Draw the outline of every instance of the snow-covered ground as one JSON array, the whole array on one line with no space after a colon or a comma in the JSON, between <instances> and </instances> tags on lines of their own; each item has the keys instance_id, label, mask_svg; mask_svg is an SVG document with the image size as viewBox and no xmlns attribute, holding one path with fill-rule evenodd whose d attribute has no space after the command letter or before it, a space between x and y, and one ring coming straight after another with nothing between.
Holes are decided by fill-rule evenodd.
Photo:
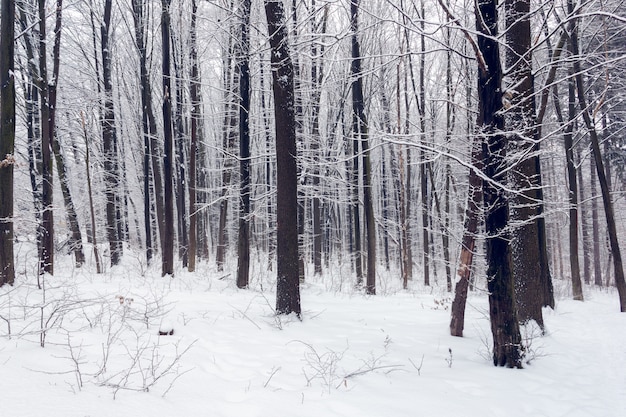
<instances>
[{"instance_id":1,"label":"snow-covered ground","mask_svg":"<svg viewBox=\"0 0 626 417\"><path fill-rule=\"evenodd\" d=\"M571 301L561 294L555 311L544 311L548 334L542 337L530 326L523 330L530 346L524 370L494 368L489 357L490 338L486 295L473 292L468 301L464 339L449 336L450 296L443 287L424 287L413 281L411 290L401 291L399 277L379 270L379 295L369 297L352 289L349 267L345 265L320 278L311 278L302 287L303 320L273 315L274 289L272 274L256 263L250 290L237 290L231 274L215 272L213 265L201 265L194 274L179 270L175 278L161 278L157 267L145 269L138 257L126 256L124 264L99 276L89 271L93 265L73 270L69 257L59 257L55 277L46 279L46 291L37 290L31 260L22 264L18 283L0 289L0 415L4 417L35 416L59 417L88 416L96 417L293 416L329 417L475 416L626 417L626 314L620 313L616 291L586 288L585 303ZM41 327L46 329L43 349ZM557 280L556 287L568 287Z\"/></svg>"}]
</instances>

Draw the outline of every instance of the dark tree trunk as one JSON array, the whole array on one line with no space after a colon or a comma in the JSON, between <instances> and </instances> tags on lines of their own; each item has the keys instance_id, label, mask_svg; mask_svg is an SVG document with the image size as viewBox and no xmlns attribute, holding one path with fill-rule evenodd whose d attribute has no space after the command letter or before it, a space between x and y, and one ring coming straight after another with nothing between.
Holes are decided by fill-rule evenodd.
<instances>
[{"instance_id":1,"label":"dark tree trunk","mask_svg":"<svg viewBox=\"0 0 626 417\"><path fill-rule=\"evenodd\" d=\"M580 268L578 250L578 244L579 240L578 235L578 191L576 165L574 158L574 152L573 133L575 120L577 116L575 108L575 82L573 78L568 79L568 121L565 123L560 104L558 92L558 87L554 85L554 103L558 121L564 128L563 135L566 161L569 196L569 235L570 269L572 284L573 299L581 301L584 300L582 285L580 274Z\"/></svg>"},{"instance_id":2,"label":"dark tree trunk","mask_svg":"<svg viewBox=\"0 0 626 417\"><path fill-rule=\"evenodd\" d=\"M199 99L199 90L200 84L198 67L199 69L197 46L197 5L196 0L192 0L192 7L190 36L190 57L191 63L190 86L191 118L190 137L189 174L188 190L189 196L189 231L188 272L194 272L196 267L197 243L197 215L196 194L197 174L198 128L200 100Z\"/></svg>"},{"instance_id":3,"label":"dark tree trunk","mask_svg":"<svg viewBox=\"0 0 626 417\"><path fill-rule=\"evenodd\" d=\"M362 62L358 37L358 20L359 0L351 0L351 7L352 54L351 73L353 78L352 87L353 131L355 147L359 142L362 150L363 174L363 199L367 236L367 264L366 293L371 294L376 294L376 249L375 222L373 210L371 180L371 168L367 120L364 108ZM359 157L355 153L355 158Z\"/></svg>"},{"instance_id":4,"label":"dark tree trunk","mask_svg":"<svg viewBox=\"0 0 626 417\"><path fill-rule=\"evenodd\" d=\"M277 279L276 312L280 314L296 313L299 318L301 313L299 283L298 259L297 204L296 124L295 119L294 84L294 70L289 51L284 9L282 1L265 0L265 7L271 51L271 56L275 117L277 160Z\"/></svg>"},{"instance_id":5,"label":"dark tree trunk","mask_svg":"<svg viewBox=\"0 0 626 417\"><path fill-rule=\"evenodd\" d=\"M596 170L594 158L590 158L589 164L590 172L590 182L592 221L592 233L593 255L594 284L601 287L603 283L601 266L600 245L600 230L598 208L598 203L596 197L597 190L596 175Z\"/></svg>"},{"instance_id":6,"label":"dark tree trunk","mask_svg":"<svg viewBox=\"0 0 626 417\"><path fill-rule=\"evenodd\" d=\"M475 10L479 52L478 89L479 105L478 125L484 137L483 150L485 157L484 173L487 179L484 183L483 198L486 209L486 222L487 239L486 246L490 320L493 339L493 365L521 368L522 349L520 332L517 318L511 252L507 230L509 219L509 210L505 192L499 184L505 181L506 136L503 134L504 122L501 112L503 107L501 87L502 72L499 53L497 0L482 0L476 4Z\"/></svg>"},{"instance_id":7,"label":"dark tree trunk","mask_svg":"<svg viewBox=\"0 0 626 417\"><path fill-rule=\"evenodd\" d=\"M320 104L322 92L323 66L323 62L322 58L324 51L324 44L318 46L317 42L313 40L311 53L313 60L311 71L311 79L313 88L312 107L312 136L311 150L318 163L321 157L320 141L321 139L319 122L320 112ZM313 182L314 194L312 204L313 240L313 251L314 273L318 275L322 274L322 226L320 194L321 190L319 189L321 172L321 168L319 164L314 167L313 178ZM328 7L324 5L324 12L321 23L319 25L321 28L320 33L325 35L328 16ZM313 19L313 32L315 33L318 29L317 21ZM312 7L315 7L315 0L313 0Z\"/></svg>"},{"instance_id":8,"label":"dark tree trunk","mask_svg":"<svg viewBox=\"0 0 626 417\"><path fill-rule=\"evenodd\" d=\"M422 231L424 285L430 286L430 248L429 215L427 169L426 154L423 147L420 150L420 175L421 209ZM422 17L421 25L422 33L420 37L421 50L419 76L419 104L420 124L421 140L425 142L426 138L425 81L425 17L425 9L424 0L421 1L420 13Z\"/></svg>"},{"instance_id":9,"label":"dark tree trunk","mask_svg":"<svg viewBox=\"0 0 626 417\"><path fill-rule=\"evenodd\" d=\"M51 146L53 141L54 127L54 118L51 110L47 69L46 11L45 0L38 0L39 32L40 39L39 50L39 72L40 106L42 127L41 131L42 149L42 173L43 177L42 194L42 242L40 258L40 273L47 273L53 276L54 270L54 230L53 207L53 172Z\"/></svg>"},{"instance_id":10,"label":"dark tree trunk","mask_svg":"<svg viewBox=\"0 0 626 417\"><path fill-rule=\"evenodd\" d=\"M2 157L0 163L0 286L7 284L13 285L15 277L14 254L13 201L13 181L14 161L13 157L15 136L15 92L14 65L14 44L15 2L11 0L2 0L0 12L0 142L0 153Z\"/></svg>"},{"instance_id":11,"label":"dark tree trunk","mask_svg":"<svg viewBox=\"0 0 626 417\"><path fill-rule=\"evenodd\" d=\"M249 33L251 0L242 0L240 13L242 17L241 28L241 39L237 66L239 74L239 128L240 196L238 242L238 263L236 284L240 288L247 288L249 284L250 250L250 223L249 219L250 213L250 131L249 124L250 102L249 39Z\"/></svg>"},{"instance_id":12,"label":"dark tree trunk","mask_svg":"<svg viewBox=\"0 0 626 417\"><path fill-rule=\"evenodd\" d=\"M110 29L112 6L112 0L105 0L104 16L101 28L101 48L103 68L104 102L104 112L102 122L102 130L104 158L106 209L106 227L112 266L119 264L123 252L122 238L118 232L118 218L117 195L119 191L119 170L115 121L112 85L112 66L110 52L109 33Z\"/></svg>"},{"instance_id":13,"label":"dark tree trunk","mask_svg":"<svg viewBox=\"0 0 626 417\"><path fill-rule=\"evenodd\" d=\"M173 142L172 119L171 88L170 55L170 18L169 9L171 0L162 0L161 21L162 49L162 65L163 101L164 145L164 219L162 265L162 276L169 275L174 276L174 223L173 168Z\"/></svg>"},{"instance_id":14,"label":"dark tree trunk","mask_svg":"<svg viewBox=\"0 0 626 417\"><path fill-rule=\"evenodd\" d=\"M188 267L188 233L186 203L185 197L186 185L186 168L185 129L183 117L184 96L183 87L182 60L182 44L179 48L173 52L175 75L176 106L175 115L175 130L176 134L175 139L176 150L175 159L177 168L176 175L176 187L175 192L178 233L177 232L179 258L182 262L184 268ZM172 45L176 45L175 37L172 37Z\"/></svg>"}]
</instances>

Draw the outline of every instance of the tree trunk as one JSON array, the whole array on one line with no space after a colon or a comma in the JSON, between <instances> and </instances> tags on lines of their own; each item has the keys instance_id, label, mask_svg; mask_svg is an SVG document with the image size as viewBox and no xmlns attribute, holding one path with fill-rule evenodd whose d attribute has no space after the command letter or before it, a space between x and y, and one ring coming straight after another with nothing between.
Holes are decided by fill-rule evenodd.
<instances>
[{"instance_id":1,"label":"tree trunk","mask_svg":"<svg viewBox=\"0 0 626 417\"><path fill-rule=\"evenodd\" d=\"M93 252L96 265L96 270L98 274L103 273L102 269L98 246L97 239L97 229L95 217L95 209L93 199L92 184L90 170L90 154L89 137L83 113L81 111L81 121L85 143L85 154L86 176L88 194L92 235L92 240Z\"/></svg>"},{"instance_id":2,"label":"tree trunk","mask_svg":"<svg viewBox=\"0 0 626 417\"><path fill-rule=\"evenodd\" d=\"M353 78L352 86L353 132L356 152L356 144L360 143L362 151L363 173L363 199L367 236L367 263L366 294L376 294L376 248L375 225L372 198L371 175L371 167L367 120L364 108L362 61L358 36L358 20L359 0L351 0L352 57L351 68L351 74Z\"/></svg>"},{"instance_id":3,"label":"tree trunk","mask_svg":"<svg viewBox=\"0 0 626 417\"><path fill-rule=\"evenodd\" d=\"M102 123L105 181L106 209L106 227L111 259L111 267L120 263L123 249L122 240L118 233L118 221L117 195L119 191L119 180L117 143L112 85L112 66L110 52L109 34L112 8L112 0L105 0L104 16L101 28L101 49L103 66L104 108Z\"/></svg>"},{"instance_id":4,"label":"tree trunk","mask_svg":"<svg viewBox=\"0 0 626 417\"><path fill-rule=\"evenodd\" d=\"M186 185L186 159L185 155L186 151L184 142L185 138L185 130L183 116L184 97L183 88L182 59L182 44L177 51L173 51L173 61L175 72L176 108L175 113L175 130L176 134L175 139L176 151L175 158L177 166L175 196L176 202L178 249L180 259L184 268L188 267L188 233L186 203L185 197ZM176 45L175 37L172 37L172 45Z\"/></svg>"},{"instance_id":5,"label":"tree trunk","mask_svg":"<svg viewBox=\"0 0 626 417\"><path fill-rule=\"evenodd\" d=\"M461 250L459 262L459 267L457 271L458 279L455 288L455 296L451 309L451 316L450 331L452 336L462 337L463 335L465 310L469 284L472 273L473 261L475 248L476 234L478 230L478 223L480 206L482 198L481 188L483 184L478 172L483 170L483 150L481 144L474 144L472 152L472 166L469 173L469 186Z\"/></svg>"},{"instance_id":6,"label":"tree trunk","mask_svg":"<svg viewBox=\"0 0 626 417\"><path fill-rule=\"evenodd\" d=\"M297 182L295 103L294 101L294 70L289 51L284 9L282 1L265 0L265 11L267 19L271 56L275 120L277 159L277 279L276 312L280 314L295 313L299 318L301 313L299 282L298 259Z\"/></svg>"},{"instance_id":7,"label":"tree trunk","mask_svg":"<svg viewBox=\"0 0 626 417\"><path fill-rule=\"evenodd\" d=\"M190 138L189 175L188 189L189 199L189 229L188 272L194 272L196 267L197 243L197 212L196 197L197 171L198 133L199 109L200 105L199 94L200 85L197 41L197 5L196 0L192 0L192 8L190 38L190 57L191 63L190 86L191 117Z\"/></svg>"},{"instance_id":8,"label":"tree trunk","mask_svg":"<svg viewBox=\"0 0 626 417\"><path fill-rule=\"evenodd\" d=\"M45 0L38 0L39 30L40 41L39 50L39 79L41 119L42 125L41 133L42 147L42 173L43 177L42 194L42 207L43 211L42 218L42 244L40 258L40 273L47 273L53 276L54 270L54 230L53 207L53 172L51 148L53 140L54 126L54 115L51 111L47 67L46 11Z\"/></svg>"},{"instance_id":9,"label":"tree trunk","mask_svg":"<svg viewBox=\"0 0 626 417\"><path fill-rule=\"evenodd\" d=\"M70 190L66 166L56 130L56 123L53 122L51 140L52 149L55 160L65 208L71 235L69 240L70 248L74 253L75 257L75 266L79 267L83 265L85 261L85 256L83 250L82 236ZM62 0L57 0L56 16L56 20L54 32L53 63L53 76L49 88L49 92L51 111L51 119L56 121L56 94L58 83L60 67L60 58L61 36L62 14L63 7Z\"/></svg>"},{"instance_id":10,"label":"tree trunk","mask_svg":"<svg viewBox=\"0 0 626 417\"><path fill-rule=\"evenodd\" d=\"M615 219L608 181L600 149L599 139L594 124L590 116L585 96L585 88L582 76L582 71L579 59L573 60L573 72L575 75L579 106L581 110L584 122L589 133L600 187L603 199L604 208L607 225L607 229L613 262L615 281L618 291L621 312L626 312L626 284ZM578 57L580 53L578 43L577 29L578 25L576 19L571 19L569 26L570 32L571 52L574 57ZM569 13L573 12L574 6L572 0L568 0L568 9Z\"/></svg>"},{"instance_id":11,"label":"tree trunk","mask_svg":"<svg viewBox=\"0 0 626 417\"><path fill-rule=\"evenodd\" d=\"M566 161L569 196L569 248L570 270L572 285L573 299L583 301L584 299L581 279L580 274L579 253L578 220L578 191L576 165L574 158L574 150L573 133L576 116L575 104L575 81L571 77L568 81L568 120L565 124L560 105L557 85L554 86L554 103L558 121L564 128L563 135Z\"/></svg>"},{"instance_id":12,"label":"tree trunk","mask_svg":"<svg viewBox=\"0 0 626 417\"><path fill-rule=\"evenodd\" d=\"M595 285L601 287L603 283L601 266L600 245L600 231L597 196L596 171L595 162L594 158L590 158L589 162L590 174L590 184L592 220L592 234L593 256L594 281Z\"/></svg>"},{"instance_id":13,"label":"tree trunk","mask_svg":"<svg viewBox=\"0 0 626 417\"><path fill-rule=\"evenodd\" d=\"M13 285L15 277L13 210L13 187L15 124L16 115L15 106L14 52L14 42L15 4L14 0L2 0L0 12L0 122L0 154L2 158L0 162L0 286L7 284Z\"/></svg>"},{"instance_id":14,"label":"tree trunk","mask_svg":"<svg viewBox=\"0 0 626 417\"><path fill-rule=\"evenodd\" d=\"M486 0L477 3L475 8L478 37L479 58L478 83L479 111L478 124L484 137L483 150L485 157L484 173L487 179L483 188L483 198L486 209L487 253L488 271L489 310L493 340L493 365L521 368L522 346L516 311L515 291L512 269L511 249L508 242L509 238L507 230L509 219L508 203L503 188L498 184L506 180L502 171L506 166L506 137L502 133L505 124L502 115L502 97L501 86L502 72L499 53L497 0Z\"/></svg>"},{"instance_id":15,"label":"tree trunk","mask_svg":"<svg viewBox=\"0 0 626 417\"><path fill-rule=\"evenodd\" d=\"M164 217L162 265L162 276L169 275L174 276L174 229L173 162L173 143L172 120L171 87L170 56L170 18L169 9L171 0L162 0L161 21L162 49L162 66L163 102L164 144L164 209Z\"/></svg>"},{"instance_id":16,"label":"tree trunk","mask_svg":"<svg viewBox=\"0 0 626 417\"><path fill-rule=\"evenodd\" d=\"M543 301L542 274L547 271L542 266L541 247L538 218L541 201L539 192L541 182L539 169L538 142L531 140L537 137L535 116L534 81L532 71L530 8L530 0L505 0L507 34L506 59L510 74L508 77L509 87L506 92L507 106L505 116L509 138L508 151L513 164L510 176L514 193L511 198L511 219L518 225L513 231L512 254L518 317L521 323L533 320L543 329L544 325L542 313Z\"/></svg>"},{"instance_id":17,"label":"tree trunk","mask_svg":"<svg viewBox=\"0 0 626 417\"><path fill-rule=\"evenodd\" d=\"M236 285L240 288L247 288L249 284L250 254L250 129L249 125L250 101L249 39L249 33L251 0L241 0L241 40L239 50L237 66L239 74L239 142L240 184L240 196L238 242L238 261Z\"/></svg>"},{"instance_id":18,"label":"tree trunk","mask_svg":"<svg viewBox=\"0 0 626 417\"><path fill-rule=\"evenodd\" d=\"M236 130L237 118L235 115L237 106L234 101L237 94L235 86L236 84L236 71L233 71L232 65L233 61L234 47L231 39L226 55L224 65L224 94L225 102L224 104L225 112L223 140L224 156L225 154L224 163L222 169L222 187L220 195L220 207L217 242L216 257L216 262L218 271L223 271L228 243L228 238L227 221L229 204L228 191L230 186L233 167L229 156L233 151L236 135Z\"/></svg>"}]
</instances>

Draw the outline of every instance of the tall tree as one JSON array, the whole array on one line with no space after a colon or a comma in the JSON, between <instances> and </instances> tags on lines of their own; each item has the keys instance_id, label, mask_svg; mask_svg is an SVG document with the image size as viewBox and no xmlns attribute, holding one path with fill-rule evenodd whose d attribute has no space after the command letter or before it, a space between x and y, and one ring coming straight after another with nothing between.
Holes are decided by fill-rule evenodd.
<instances>
[{"instance_id":1,"label":"tall tree","mask_svg":"<svg viewBox=\"0 0 626 417\"><path fill-rule=\"evenodd\" d=\"M151 210L152 206L150 180L152 177L151 172L152 142L156 136L156 124L153 113L151 96L151 86L147 67L146 28L146 19L144 13L144 0L133 0L132 4L135 33L135 43L139 56L142 123L142 132L144 140L144 158L143 162L144 188L144 226L146 238L146 258L148 265L152 258L154 250L152 242L152 235L153 235ZM160 196L161 182L160 173L155 168L154 183L154 194ZM163 216L162 204L157 196L156 200L157 222L157 226L160 230L162 224L160 220Z\"/></svg>"},{"instance_id":2,"label":"tall tree","mask_svg":"<svg viewBox=\"0 0 626 417\"><path fill-rule=\"evenodd\" d=\"M493 342L493 365L521 368L522 347L519 326L517 318L511 252L507 230L509 219L509 210L507 198L501 184L505 181L506 163L506 137L503 132L504 126L501 84L502 74L498 38L498 21L497 0L479 0L475 6L475 18L478 37L479 60L478 77L478 117L477 124L484 138L483 147L485 158L484 172L486 179L483 188L483 198L486 209L485 221L487 234L486 249L488 267L487 280L489 295L489 309Z\"/></svg>"},{"instance_id":3,"label":"tall tree","mask_svg":"<svg viewBox=\"0 0 626 417\"><path fill-rule=\"evenodd\" d=\"M104 105L102 121L102 130L104 158L106 209L106 228L112 266L119 264L123 253L122 238L119 234L118 222L120 222L117 197L119 190L119 161L116 128L113 96L111 47L110 38L112 7L112 0L105 0L104 9L104 14L101 26L101 49L103 69L102 73L104 90Z\"/></svg>"},{"instance_id":4,"label":"tall tree","mask_svg":"<svg viewBox=\"0 0 626 417\"><path fill-rule=\"evenodd\" d=\"M53 64L52 78L49 87L50 114L52 134L52 140L51 145L56 165L69 227L70 229L70 236L69 241L71 250L75 253L75 266L80 267L85 261L85 256L83 251L82 236L77 216L70 189L70 183L64 155L61 150L60 139L56 128L57 91L60 68L60 58L61 38L62 18L63 4L62 0L57 0L56 15L54 31Z\"/></svg>"},{"instance_id":5,"label":"tall tree","mask_svg":"<svg viewBox=\"0 0 626 417\"><path fill-rule=\"evenodd\" d=\"M547 274L549 280L549 271L541 252L542 242L539 227L539 206L542 202L539 154L539 143L536 138L534 79L532 72L532 48L530 0L505 0L506 20L506 61L508 69L506 96L507 103L505 115L508 135L508 155L514 160L510 178L515 192L511 199L511 220L518 225L513 231L512 236L513 273L515 281L518 310L518 319L523 322L534 319L543 329L543 318L542 314L543 300L542 274Z\"/></svg>"},{"instance_id":6,"label":"tall tree","mask_svg":"<svg viewBox=\"0 0 626 417\"><path fill-rule=\"evenodd\" d=\"M2 158L0 162L0 286L14 283L15 276L14 257L13 200L13 179L14 161L13 157L15 136L15 114L14 45L15 5L14 0L2 0L0 12L0 154Z\"/></svg>"},{"instance_id":7,"label":"tall tree","mask_svg":"<svg viewBox=\"0 0 626 417\"><path fill-rule=\"evenodd\" d=\"M198 138L198 125L200 110L200 104L199 91L200 87L197 36L197 4L196 0L192 0L192 5L190 33L190 58L191 62L190 89L191 118L190 123L190 144L188 193L189 197L189 249L188 272L194 272L196 267L198 217L197 212L198 208L196 204L197 166Z\"/></svg>"},{"instance_id":8,"label":"tall tree","mask_svg":"<svg viewBox=\"0 0 626 417\"><path fill-rule=\"evenodd\" d=\"M283 2L279 0L264 0L271 49L272 83L273 87L277 159L277 278L276 311L279 315L294 313L299 317L301 313L299 284L298 255L297 189L296 132L294 89L294 69L290 55Z\"/></svg>"},{"instance_id":9,"label":"tall tree","mask_svg":"<svg viewBox=\"0 0 626 417\"><path fill-rule=\"evenodd\" d=\"M161 29L162 51L162 69L163 103L162 107L164 128L164 216L162 260L162 276L169 275L174 276L174 213L173 178L174 174L173 169L173 145L172 114L170 48L170 8L171 0L162 0L161 5Z\"/></svg>"},{"instance_id":10,"label":"tall tree","mask_svg":"<svg viewBox=\"0 0 626 417\"><path fill-rule=\"evenodd\" d=\"M249 41L251 0L242 0L240 9L241 17L241 36L237 66L239 74L239 135L240 195L238 241L238 252L237 287L246 288L249 283L250 243L250 131L249 123L250 101Z\"/></svg>"},{"instance_id":11,"label":"tall tree","mask_svg":"<svg viewBox=\"0 0 626 417\"><path fill-rule=\"evenodd\" d=\"M626 284L614 212L608 181L609 176L606 175L605 167L600 148L600 143L595 125L589 112L589 108L587 104L585 87L583 79L581 64L578 58L580 55L580 50L578 42L578 18L575 16L569 20L569 37L571 54L578 59L573 59L573 74L575 75L577 96L583 119L591 140L591 146L596 167L597 174L602 196L607 225L607 229L613 262L615 281L619 296L621 312L626 312ZM568 12L573 15L575 7L573 0L568 0Z\"/></svg>"},{"instance_id":12,"label":"tall tree","mask_svg":"<svg viewBox=\"0 0 626 417\"><path fill-rule=\"evenodd\" d=\"M51 111L47 67L47 49L46 20L47 12L45 0L38 0L39 36L39 76L38 85L40 92L41 132L42 154L42 173L43 177L42 194L42 243L40 257L40 273L47 273L52 275L54 271L54 227L53 204L53 172L51 146L53 141L54 125L54 117Z\"/></svg>"},{"instance_id":13,"label":"tall tree","mask_svg":"<svg viewBox=\"0 0 626 417\"><path fill-rule=\"evenodd\" d=\"M363 91L363 83L362 60L358 35L358 22L359 0L351 0L351 25L352 37L351 42L352 50L351 73L353 78L352 87L353 129L355 148L355 158L357 158L357 143L362 151L363 169L363 199L367 236L367 264L366 293L371 294L376 294L376 251L375 222L373 210L371 179L371 168L367 118L365 112L365 107Z\"/></svg>"}]
</instances>

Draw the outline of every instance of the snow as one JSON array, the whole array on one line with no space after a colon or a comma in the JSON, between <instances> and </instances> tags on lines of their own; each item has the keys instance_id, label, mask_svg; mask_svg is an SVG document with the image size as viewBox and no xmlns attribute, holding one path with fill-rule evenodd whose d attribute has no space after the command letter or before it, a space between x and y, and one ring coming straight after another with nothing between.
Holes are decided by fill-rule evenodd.
<instances>
[{"instance_id":1,"label":"snow","mask_svg":"<svg viewBox=\"0 0 626 417\"><path fill-rule=\"evenodd\" d=\"M399 278L379 270L380 296L367 296L351 288L349 266L335 267L331 275L309 279L302 287L303 319L274 316L274 278L257 265L250 290L238 290L230 278L214 270L213 264L200 264L196 274L178 270L175 278L161 278L157 266L146 268L139 255L124 257L125 264L98 276L90 265L74 270L69 256L57 256L56 277L47 277L45 294L36 288L31 268L23 267L15 287L0 287L0 387L3 416L117 416L238 416L373 416L582 416L626 416L626 314L620 313L616 291L586 288L586 302L574 302L560 295L555 311L544 310L548 334L542 338L533 326L523 328L531 347L523 370L493 368L489 359L489 327L486 295L474 292L468 301L464 339L448 335L450 296L443 287L424 287L414 280L411 289L403 292ZM41 320L48 322L44 348L40 347Z\"/></svg>"}]
</instances>

